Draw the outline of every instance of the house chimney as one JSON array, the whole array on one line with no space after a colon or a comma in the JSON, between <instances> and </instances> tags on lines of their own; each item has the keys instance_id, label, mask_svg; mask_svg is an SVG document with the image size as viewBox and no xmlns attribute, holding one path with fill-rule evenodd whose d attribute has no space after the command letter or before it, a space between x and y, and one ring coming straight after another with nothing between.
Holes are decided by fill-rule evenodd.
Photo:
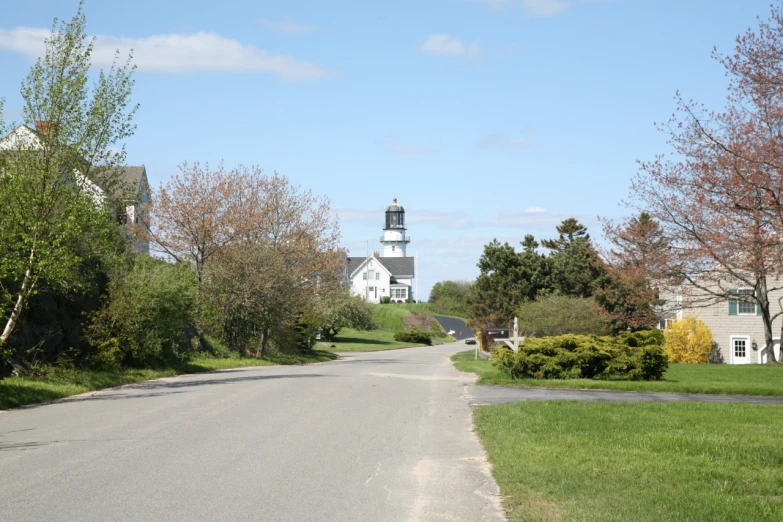
<instances>
[{"instance_id":1,"label":"house chimney","mask_svg":"<svg viewBox=\"0 0 783 522\"><path fill-rule=\"evenodd\" d=\"M379 251L375 251L374 253L374 257L377 258L381 257L380 256L380 252Z\"/></svg>"},{"instance_id":2,"label":"house chimney","mask_svg":"<svg viewBox=\"0 0 783 522\"><path fill-rule=\"evenodd\" d=\"M51 136L52 134L53 126L52 122L48 121L36 121L36 128L38 133L47 136Z\"/></svg>"}]
</instances>

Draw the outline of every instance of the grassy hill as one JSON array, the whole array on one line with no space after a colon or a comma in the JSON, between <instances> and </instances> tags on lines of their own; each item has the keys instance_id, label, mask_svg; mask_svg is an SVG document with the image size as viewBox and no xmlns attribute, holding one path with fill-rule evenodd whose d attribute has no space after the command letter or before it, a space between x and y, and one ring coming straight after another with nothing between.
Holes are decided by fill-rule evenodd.
<instances>
[{"instance_id":1,"label":"grassy hill","mask_svg":"<svg viewBox=\"0 0 783 522\"><path fill-rule=\"evenodd\" d=\"M321 343L319 347L335 351L376 351L419 346L411 343L405 343L394 340L394 333L409 326L426 320L423 315L429 316L426 303L413 303L401 304L373 305L374 317L379 329L365 332L345 328L340 332L332 343ZM433 342L446 342L452 340L437 324L432 325Z\"/></svg>"}]
</instances>

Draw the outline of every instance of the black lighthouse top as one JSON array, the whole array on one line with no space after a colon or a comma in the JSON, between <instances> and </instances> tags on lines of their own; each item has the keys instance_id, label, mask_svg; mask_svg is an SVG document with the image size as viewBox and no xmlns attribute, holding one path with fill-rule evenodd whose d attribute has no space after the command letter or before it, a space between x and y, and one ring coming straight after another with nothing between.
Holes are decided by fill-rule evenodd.
<instances>
[{"instance_id":1,"label":"black lighthouse top","mask_svg":"<svg viewBox=\"0 0 783 522\"><path fill-rule=\"evenodd\" d=\"M393 203L387 207L385 215L385 230L396 229L400 229L405 230L405 211L403 207L397 203L397 199L395 197Z\"/></svg>"}]
</instances>

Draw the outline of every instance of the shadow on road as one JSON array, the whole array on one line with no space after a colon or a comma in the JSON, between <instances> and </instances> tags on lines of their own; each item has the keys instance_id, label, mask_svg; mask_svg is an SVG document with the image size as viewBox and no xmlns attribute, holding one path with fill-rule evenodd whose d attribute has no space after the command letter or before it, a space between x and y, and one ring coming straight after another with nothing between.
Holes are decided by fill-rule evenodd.
<instances>
[{"instance_id":1,"label":"shadow on road","mask_svg":"<svg viewBox=\"0 0 783 522\"><path fill-rule=\"evenodd\" d=\"M53 401L21 406L16 409L33 409L54 404L127 399L149 398L186 392L182 391L162 391L204 386L221 385L276 379L307 378L327 377L320 374L295 374L293 375L273 375L232 377L221 379L194 379L170 381L151 381L123 386L114 390L110 389L94 392L90 395L76 396L59 399ZM141 391L148 390L162 390L158 392L144 393L133 393L137 390Z\"/></svg>"},{"instance_id":2,"label":"shadow on road","mask_svg":"<svg viewBox=\"0 0 783 522\"><path fill-rule=\"evenodd\" d=\"M286 375L264 375L237 377L232 377L221 379L194 379L167 381L151 381L137 384L129 385L128 388L143 390L160 389L171 389L204 386L230 384L265 380L282 379L312 378L323 377L326 375L318 374L290 374Z\"/></svg>"}]
</instances>

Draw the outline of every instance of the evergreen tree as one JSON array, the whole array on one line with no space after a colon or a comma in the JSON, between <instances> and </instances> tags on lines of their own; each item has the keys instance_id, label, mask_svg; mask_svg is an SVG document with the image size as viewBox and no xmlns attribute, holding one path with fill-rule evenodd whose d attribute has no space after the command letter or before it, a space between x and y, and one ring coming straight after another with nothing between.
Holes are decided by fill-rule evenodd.
<instances>
[{"instance_id":1,"label":"evergreen tree","mask_svg":"<svg viewBox=\"0 0 783 522\"><path fill-rule=\"evenodd\" d=\"M589 240L590 236L587 233L587 228L574 218L566 218L561 224L556 227L559 237L553 240L542 240L542 245L550 250L554 252L561 252L570 244L579 239Z\"/></svg>"}]
</instances>

